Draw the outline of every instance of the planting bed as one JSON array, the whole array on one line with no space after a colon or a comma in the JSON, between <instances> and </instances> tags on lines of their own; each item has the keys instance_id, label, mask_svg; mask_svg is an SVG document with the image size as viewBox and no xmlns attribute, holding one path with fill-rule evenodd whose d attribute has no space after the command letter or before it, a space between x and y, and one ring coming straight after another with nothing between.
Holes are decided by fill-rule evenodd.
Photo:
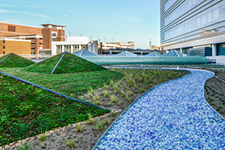
<instances>
[{"instance_id":1,"label":"planting bed","mask_svg":"<svg viewBox=\"0 0 225 150\"><path fill-rule=\"evenodd\" d=\"M216 110L224 117L225 117L225 83L220 80L216 78L212 78L206 82L205 91L205 96L210 105ZM225 71L223 70L214 70L217 76L224 80L225 78Z\"/></svg>"},{"instance_id":2,"label":"planting bed","mask_svg":"<svg viewBox=\"0 0 225 150\"><path fill-rule=\"evenodd\" d=\"M25 69L24 70L24 71L33 72L44 73L48 74L52 73L53 69L55 68L54 74L72 73L83 72L101 71L106 69L93 63L88 61L84 59L69 53L63 53L50 58L43 61L27 68ZM58 67L57 65L56 69L55 67L59 61Z\"/></svg>"},{"instance_id":3,"label":"planting bed","mask_svg":"<svg viewBox=\"0 0 225 150\"><path fill-rule=\"evenodd\" d=\"M135 100L142 94L154 86L162 82L177 78L189 73L185 71L159 70L148 70L126 69L114 69L114 71L118 71L117 75L124 74L123 79L117 82L112 80L110 83L106 81L106 84L100 88L94 90L90 89L88 93L79 97L93 103L97 104L101 106L105 106L119 112L120 113L112 113L107 116L93 119L89 115L89 120L81 124L81 126L78 124L61 128L58 129L52 132L48 132L44 134L34 138L28 139L22 142L22 146L21 143L14 145L7 149L13 148L26 147L26 145L31 149L39 150L40 148L47 149L82 149L84 150L91 149L100 137L104 132L119 115L123 111ZM16 71L13 72L16 73Z\"/></svg>"},{"instance_id":4,"label":"planting bed","mask_svg":"<svg viewBox=\"0 0 225 150\"><path fill-rule=\"evenodd\" d=\"M0 68L1 68L5 67L4 68L19 67L26 67L31 65L35 63L31 61L20 56L13 54L9 54L9 56L7 55L0 58L0 61L6 57L7 57L4 61L0 63Z\"/></svg>"},{"instance_id":5,"label":"planting bed","mask_svg":"<svg viewBox=\"0 0 225 150\"><path fill-rule=\"evenodd\" d=\"M5 76L0 74L0 146L14 142L32 136L36 135L55 128L64 126L70 124L87 120L90 113L94 117L104 114L110 111L107 110L99 109L95 108L82 104L76 102L71 100L48 92L48 91L40 89L16 80L10 77Z\"/></svg>"}]
</instances>

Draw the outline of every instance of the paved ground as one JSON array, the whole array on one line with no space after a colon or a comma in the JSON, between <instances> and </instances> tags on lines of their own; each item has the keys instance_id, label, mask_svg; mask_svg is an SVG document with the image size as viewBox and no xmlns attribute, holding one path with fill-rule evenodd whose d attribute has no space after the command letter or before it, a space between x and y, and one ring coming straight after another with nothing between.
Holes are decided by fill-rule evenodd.
<instances>
[{"instance_id":1,"label":"paved ground","mask_svg":"<svg viewBox=\"0 0 225 150\"><path fill-rule=\"evenodd\" d=\"M204 85L206 80L214 76L214 73L206 71L195 70L191 70L191 74L177 80L166 83L150 91L135 102L124 114L120 116L102 137L93 149L103 149L107 150L120 149L126 150L131 149L210 149L221 150L225 149L225 119L222 117L209 106L204 97Z\"/></svg>"}]
</instances>

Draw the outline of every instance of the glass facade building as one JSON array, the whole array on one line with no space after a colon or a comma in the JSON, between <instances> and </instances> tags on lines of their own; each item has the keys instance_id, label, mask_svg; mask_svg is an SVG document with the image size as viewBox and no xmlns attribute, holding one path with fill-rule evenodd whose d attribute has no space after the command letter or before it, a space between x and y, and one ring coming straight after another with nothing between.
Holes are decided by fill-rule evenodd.
<instances>
[{"instance_id":1,"label":"glass facade building","mask_svg":"<svg viewBox=\"0 0 225 150\"><path fill-rule=\"evenodd\" d=\"M192 49L201 48L207 48L207 54L212 54L212 56L225 56L225 0L161 0L161 47L165 50L179 50L188 54Z\"/></svg>"}]
</instances>

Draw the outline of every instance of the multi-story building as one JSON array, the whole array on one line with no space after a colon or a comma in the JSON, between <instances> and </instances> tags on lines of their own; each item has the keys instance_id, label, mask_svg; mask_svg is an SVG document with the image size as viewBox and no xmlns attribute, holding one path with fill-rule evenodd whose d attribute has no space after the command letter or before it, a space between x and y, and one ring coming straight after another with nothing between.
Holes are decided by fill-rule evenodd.
<instances>
[{"instance_id":1,"label":"multi-story building","mask_svg":"<svg viewBox=\"0 0 225 150\"><path fill-rule=\"evenodd\" d=\"M29 55L31 51L31 44L30 40L26 40L10 39L6 39L2 38L1 40L0 38L0 55L3 55L11 53L19 54L25 57L30 58L30 55Z\"/></svg>"},{"instance_id":2,"label":"multi-story building","mask_svg":"<svg viewBox=\"0 0 225 150\"><path fill-rule=\"evenodd\" d=\"M43 41L42 37L43 39L42 35L35 35L29 34L31 35L13 35L5 36L6 39L12 39L25 40L29 40L31 43L31 53L32 55L37 54L39 54L39 50L43 48Z\"/></svg>"},{"instance_id":3,"label":"multi-story building","mask_svg":"<svg viewBox=\"0 0 225 150\"><path fill-rule=\"evenodd\" d=\"M52 41L65 41L65 26L60 25L48 24L42 24L42 28L34 27L19 25L4 23L0 23L0 38L9 39L18 39L18 43L21 40L30 40L30 45L31 43L30 49L31 47L30 54L40 55L39 54L39 50L42 49L52 49ZM16 53L19 54L19 51Z\"/></svg>"},{"instance_id":4,"label":"multi-story building","mask_svg":"<svg viewBox=\"0 0 225 150\"><path fill-rule=\"evenodd\" d=\"M220 60L225 59L225 1L223 0L161 0L161 46L163 50L181 50L182 52L189 53L190 50L194 49L199 48L203 50L207 47L207 51L205 53L206 57L212 55Z\"/></svg>"}]
</instances>

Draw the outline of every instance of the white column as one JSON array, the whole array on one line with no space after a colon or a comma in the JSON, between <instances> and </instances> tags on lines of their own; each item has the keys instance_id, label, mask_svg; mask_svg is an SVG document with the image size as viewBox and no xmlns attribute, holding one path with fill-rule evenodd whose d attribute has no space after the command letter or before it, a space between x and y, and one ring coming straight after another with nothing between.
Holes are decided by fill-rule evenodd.
<instances>
[{"instance_id":1,"label":"white column","mask_svg":"<svg viewBox=\"0 0 225 150\"><path fill-rule=\"evenodd\" d=\"M70 53L73 53L73 45L71 45L70 48Z\"/></svg>"},{"instance_id":2,"label":"white column","mask_svg":"<svg viewBox=\"0 0 225 150\"><path fill-rule=\"evenodd\" d=\"M79 50L83 49L82 48L80 44L79 46Z\"/></svg>"},{"instance_id":3,"label":"white column","mask_svg":"<svg viewBox=\"0 0 225 150\"><path fill-rule=\"evenodd\" d=\"M183 53L183 48L180 48L180 52Z\"/></svg>"},{"instance_id":4,"label":"white column","mask_svg":"<svg viewBox=\"0 0 225 150\"><path fill-rule=\"evenodd\" d=\"M62 52L64 52L64 45L62 45Z\"/></svg>"},{"instance_id":5,"label":"white column","mask_svg":"<svg viewBox=\"0 0 225 150\"><path fill-rule=\"evenodd\" d=\"M212 56L217 56L217 44L212 44Z\"/></svg>"}]
</instances>

